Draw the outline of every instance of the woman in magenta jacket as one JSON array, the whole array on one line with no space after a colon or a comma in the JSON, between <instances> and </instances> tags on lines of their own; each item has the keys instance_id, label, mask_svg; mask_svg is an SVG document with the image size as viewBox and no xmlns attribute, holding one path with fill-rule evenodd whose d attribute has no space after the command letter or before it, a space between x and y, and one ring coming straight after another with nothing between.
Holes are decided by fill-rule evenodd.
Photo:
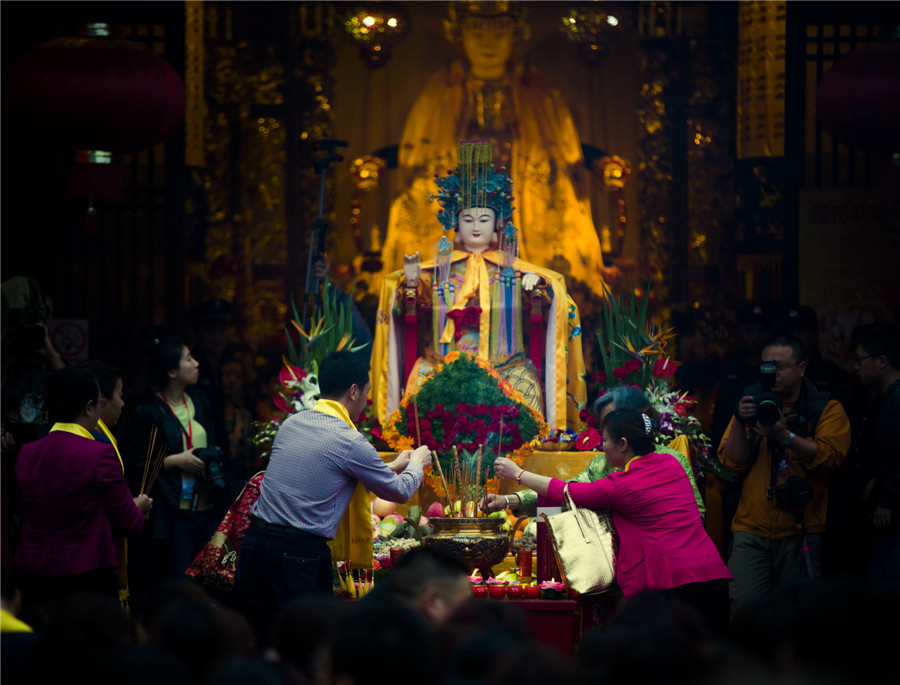
<instances>
[{"instance_id":1,"label":"woman in magenta jacket","mask_svg":"<svg viewBox=\"0 0 900 685\"><path fill-rule=\"evenodd\" d=\"M609 508L619 539L616 580L626 600L643 590L667 590L697 608L715 629L727 628L729 611L728 586L731 576L716 547L706 532L688 475L673 455L653 452L655 437L649 417L632 409L621 409L609 413L603 424L603 447L611 467L623 469L591 483L569 483L569 493L575 505L594 509ZM555 500L562 501L565 481L528 472L507 458L498 458L493 468L500 477L513 479Z\"/></svg>"},{"instance_id":2,"label":"woman in magenta jacket","mask_svg":"<svg viewBox=\"0 0 900 685\"><path fill-rule=\"evenodd\" d=\"M24 603L60 599L69 594L81 591L100 592L118 600L117 575L121 540L124 536L140 534L153 501L146 495L132 496L125 479L122 466L112 445L94 440L91 434L99 418L100 389L92 373L85 368L63 368L46 377L47 400L52 426L48 435L22 447L15 469L15 482L21 493L22 511L21 538L14 557L14 566Z\"/></svg>"}]
</instances>

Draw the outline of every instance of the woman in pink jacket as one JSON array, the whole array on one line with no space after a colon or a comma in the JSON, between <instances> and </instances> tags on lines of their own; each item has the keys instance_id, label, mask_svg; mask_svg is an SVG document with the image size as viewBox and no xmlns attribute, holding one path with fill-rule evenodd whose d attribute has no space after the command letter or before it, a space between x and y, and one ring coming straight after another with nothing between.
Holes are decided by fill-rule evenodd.
<instances>
[{"instance_id":1,"label":"woman in pink jacket","mask_svg":"<svg viewBox=\"0 0 900 685\"><path fill-rule=\"evenodd\" d=\"M621 409L609 413L603 424L603 445L610 466L624 469L610 474L606 478L589 483L569 483L569 492L575 505L594 509L609 508L619 537L616 580L626 600L643 590L666 590L697 608L714 629L727 629L729 612L728 585L731 577L716 547L706 532L688 475L673 455L653 452L655 437L649 417L632 409ZM510 478L555 500L562 501L565 481L527 472L509 459L500 458L495 461L495 473L504 478Z\"/></svg>"},{"instance_id":2,"label":"woman in pink jacket","mask_svg":"<svg viewBox=\"0 0 900 685\"><path fill-rule=\"evenodd\" d=\"M95 440L91 434L99 418L100 389L93 374L85 368L63 368L46 378L48 407L53 424L48 435L22 447L15 469L16 484L21 493L22 509L21 539L14 556L14 567L22 593L23 605L57 601L70 594L84 591L99 592L118 600L117 576L121 538L140 534L153 501L146 495L132 496L124 477L122 466L112 445Z\"/></svg>"}]
</instances>

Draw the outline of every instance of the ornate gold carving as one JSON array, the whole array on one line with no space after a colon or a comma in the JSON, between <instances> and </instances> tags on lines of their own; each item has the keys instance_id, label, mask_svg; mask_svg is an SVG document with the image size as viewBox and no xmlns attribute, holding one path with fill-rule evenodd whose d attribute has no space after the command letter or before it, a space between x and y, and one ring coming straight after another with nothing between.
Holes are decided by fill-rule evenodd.
<instances>
[{"instance_id":1,"label":"ornate gold carving","mask_svg":"<svg viewBox=\"0 0 900 685\"><path fill-rule=\"evenodd\" d=\"M185 5L185 86L186 100L185 123L185 164L194 167L203 167L205 162L204 149L206 108L204 90L205 49L204 32L204 3L197 0L186 0Z\"/></svg>"},{"instance_id":2,"label":"ornate gold carving","mask_svg":"<svg viewBox=\"0 0 900 685\"><path fill-rule=\"evenodd\" d=\"M302 266L299 253L303 239L293 242L288 228L290 199L296 198L293 216L301 224L292 229L299 232L315 218L318 184L312 163L311 140L330 136L333 126L331 107L333 84L328 74L333 49L328 41L316 40L332 30L333 9L311 7L320 3L303 3L301 7L273 7L272 14L286 18L282 39L250 44L239 40L240 12L249 10L210 2L206 11L206 67L205 96L210 114L205 118L206 196L207 207L202 270L203 292L232 299L241 336L252 344L283 337L283 325L291 298L287 277ZM288 165L295 169L294 188L287 188ZM296 94L294 105L301 115L288 110L288 92ZM288 140L292 116L296 141ZM297 65L289 78L286 72L288 62ZM290 159L293 150L300 159Z\"/></svg>"}]
</instances>

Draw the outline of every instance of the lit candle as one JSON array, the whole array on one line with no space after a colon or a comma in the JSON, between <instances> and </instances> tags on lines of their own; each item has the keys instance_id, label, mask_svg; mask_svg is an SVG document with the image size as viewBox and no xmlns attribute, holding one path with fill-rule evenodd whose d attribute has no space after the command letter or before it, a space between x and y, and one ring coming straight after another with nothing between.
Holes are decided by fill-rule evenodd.
<instances>
[{"instance_id":1,"label":"lit candle","mask_svg":"<svg viewBox=\"0 0 900 685\"><path fill-rule=\"evenodd\" d=\"M521 549L518 554L519 558L519 579L524 582L530 581L532 574L532 561L533 555L532 550Z\"/></svg>"}]
</instances>

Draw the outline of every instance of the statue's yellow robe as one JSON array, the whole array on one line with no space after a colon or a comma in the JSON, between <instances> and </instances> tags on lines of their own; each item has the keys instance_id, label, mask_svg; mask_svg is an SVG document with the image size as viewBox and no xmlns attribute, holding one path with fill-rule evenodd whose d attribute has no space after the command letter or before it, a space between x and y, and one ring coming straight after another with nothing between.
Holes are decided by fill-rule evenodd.
<instances>
[{"instance_id":1,"label":"statue's yellow robe","mask_svg":"<svg viewBox=\"0 0 900 685\"><path fill-rule=\"evenodd\" d=\"M536 273L547 284L551 301L544 342L544 363L542 387L546 406L545 417L550 429L572 427L579 423L578 414L585 405L587 396L581 334L581 323L577 307L567 292L563 276L556 272L517 259L517 271ZM399 405L407 379L402 377L404 373L403 346L403 323L392 312L396 294L405 279L401 270L385 275L376 321L371 370L372 396L379 420L384 424L387 418ZM489 269L500 263L501 254L493 250L478 254L456 250L452 253L451 262L458 263L466 259L465 281L457 292L457 298L452 308L462 308L471 298L480 308L480 341L490 341L491 295ZM424 263L422 267L422 281L419 287L429 288L434 263ZM488 344L479 345L478 356L489 361ZM445 339L453 333L453 323L450 319L442 335ZM522 326L522 311L516 313Z\"/></svg>"}]
</instances>

